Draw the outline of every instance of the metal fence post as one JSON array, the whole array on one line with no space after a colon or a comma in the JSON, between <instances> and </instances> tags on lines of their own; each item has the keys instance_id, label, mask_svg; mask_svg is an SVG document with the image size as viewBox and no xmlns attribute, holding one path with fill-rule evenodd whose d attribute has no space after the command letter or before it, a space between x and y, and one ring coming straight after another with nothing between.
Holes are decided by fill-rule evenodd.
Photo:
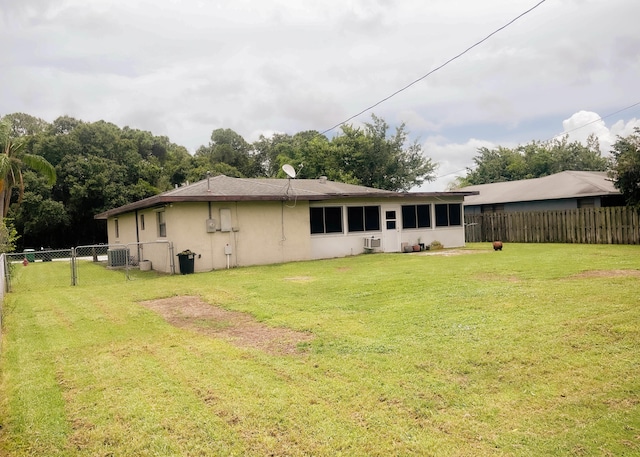
<instances>
[{"instance_id":1,"label":"metal fence post","mask_svg":"<svg viewBox=\"0 0 640 457\"><path fill-rule=\"evenodd\" d=\"M71 283L72 287L77 285L77 273L76 252L76 248L71 248Z\"/></svg>"},{"instance_id":2,"label":"metal fence post","mask_svg":"<svg viewBox=\"0 0 640 457\"><path fill-rule=\"evenodd\" d=\"M169 243L170 270L172 275L176 274L175 273L174 248L173 243L171 240Z\"/></svg>"}]
</instances>

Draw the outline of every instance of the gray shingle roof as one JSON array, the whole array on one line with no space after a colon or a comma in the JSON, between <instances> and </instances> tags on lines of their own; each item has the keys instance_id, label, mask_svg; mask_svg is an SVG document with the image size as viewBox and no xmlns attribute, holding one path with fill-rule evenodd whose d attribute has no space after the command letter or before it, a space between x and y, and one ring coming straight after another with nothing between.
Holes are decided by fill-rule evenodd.
<instances>
[{"instance_id":1,"label":"gray shingle roof","mask_svg":"<svg viewBox=\"0 0 640 457\"><path fill-rule=\"evenodd\" d=\"M220 175L187 185L126 205L106 211L95 216L96 219L102 219L132 211L176 202L217 201L255 201L266 200L277 201L293 199L304 200L325 200L335 198L385 198L409 196L465 196L473 194L465 189L457 192L401 193L362 186L331 181L324 179L292 179L236 178Z\"/></svg>"},{"instance_id":2,"label":"gray shingle roof","mask_svg":"<svg viewBox=\"0 0 640 457\"><path fill-rule=\"evenodd\" d=\"M295 195L299 197L315 197L333 195L363 194L367 195L388 193L388 191L361 186L330 181L321 179L314 180L304 179L274 179L236 178L220 175L185 186L180 187L162 194L167 196L184 197L189 197L205 195L221 197L231 197L245 199L264 199L268 197L285 198L290 195Z\"/></svg>"},{"instance_id":3,"label":"gray shingle roof","mask_svg":"<svg viewBox=\"0 0 640 457\"><path fill-rule=\"evenodd\" d=\"M539 178L524 180L469 186L460 190L469 191L478 191L480 195L470 196L465 199L465 206L476 205L533 201L613 195L620 195L620 193L614 186L606 172L580 171L566 171Z\"/></svg>"}]
</instances>

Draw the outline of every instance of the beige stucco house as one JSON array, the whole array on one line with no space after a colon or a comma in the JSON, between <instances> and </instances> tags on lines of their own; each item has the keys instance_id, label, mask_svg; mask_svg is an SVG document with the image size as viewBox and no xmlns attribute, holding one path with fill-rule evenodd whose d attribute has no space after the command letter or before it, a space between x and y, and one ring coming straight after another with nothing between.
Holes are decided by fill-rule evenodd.
<instances>
[{"instance_id":1,"label":"beige stucco house","mask_svg":"<svg viewBox=\"0 0 640 457\"><path fill-rule=\"evenodd\" d=\"M108 244L132 246L161 245L162 249L144 249L141 260L151 260L154 269L171 272L174 263L158 256L174 256L187 249L195 253L194 268L196 272L222 268L339 257L360 254L368 250L383 252L401 252L403 244L430 243L436 239L446 247L464 246L463 205L464 197L475 193L464 191L446 192L400 193L318 179L255 179L235 178L219 175L96 215L96 219L107 219Z\"/></svg>"}]
</instances>

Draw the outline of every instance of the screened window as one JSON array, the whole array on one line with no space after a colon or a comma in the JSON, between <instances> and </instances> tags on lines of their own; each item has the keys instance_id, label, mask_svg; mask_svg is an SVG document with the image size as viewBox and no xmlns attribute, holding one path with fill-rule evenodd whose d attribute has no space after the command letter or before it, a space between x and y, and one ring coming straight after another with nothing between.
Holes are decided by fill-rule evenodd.
<instances>
[{"instance_id":1,"label":"screened window","mask_svg":"<svg viewBox=\"0 0 640 457\"><path fill-rule=\"evenodd\" d=\"M312 234L335 233L343 233L342 222L342 207L314 207L310 209L310 220L311 232Z\"/></svg>"},{"instance_id":2,"label":"screened window","mask_svg":"<svg viewBox=\"0 0 640 457\"><path fill-rule=\"evenodd\" d=\"M161 237L166 237L166 229L165 212L163 211L159 211L155 214L157 214L157 220L158 236Z\"/></svg>"},{"instance_id":3,"label":"screened window","mask_svg":"<svg viewBox=\"0 0 640 457\"><path fill-rule=\"evenodd\" d=\"M357 207L347 207L348 227L349 232L374 231L380 231L380 206L359 206Z\"/></svg>"},{"instance_id":4,"label":"screened window","mask_svg":"<svg viewBox=\"0 0 640 457\"><path fill-rule=\"evenodd\" d=\"M436 226L440 227L447 226L458 226L462 225L462 205L458 203L453 204L435 204L435 210Z\"/></svg>"},{"instance_id":5,"label":"screened window","mask_svg":"<svg viewBox=\"0 0 640 457\"><path fill-rule=\"evenodd\" d=\"M141 230L145 230L145 221L144 214L141 214L140 217L140 226Z\"/></svg>"},{"instance_id":6,"label":"screened window","mask_svg":"<svg viewBox=\"0 0 640 457\"><path fill-rule=\"evenodd\" d=\"M117 219L114 220L115 224L115 237L118 238L119 238L119 220Z\"/></svg>"},{"instance_id":7,"label":"screened window","mask_svg":"<svg viewBox=\"0 0 640 457\"><path fill-rule=\"evenodd\" d=\"M403 228L422 228L431 227L430 205L402 205L402 218Z\"/></svg>"}]
</instances>

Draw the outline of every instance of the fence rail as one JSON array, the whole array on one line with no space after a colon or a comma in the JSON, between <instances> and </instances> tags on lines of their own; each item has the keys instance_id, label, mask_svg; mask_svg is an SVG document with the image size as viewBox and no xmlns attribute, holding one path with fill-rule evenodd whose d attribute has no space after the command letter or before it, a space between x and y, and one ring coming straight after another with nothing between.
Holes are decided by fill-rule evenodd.
<instances>
[{"instance_id":1,"label":"fence rail","mask_svg":"<svg viewBox=\"0 0 640 457\"><path fill-rule=\"evenodd\" d=\"M603 208L585 208L570 210L487 213L472 215L465 215L465 238L467 242L489 242L497 240L508 242L540 243L549 242L593 244L640 244L640 219L638 211L628 207L607 207Z\"/></svg>"},{"instance_id":2,"label":"fence rail","mask_svg":"<svg viewBox=\"0 0 640 457\"><path fill-rule=\"evenodd\" d=\"M39 250L27 249L20 253L5 253L0 256L0 272L1 276L0 283L1 293L11 292L12 270L11 266L20 263L27 265L34 262L57 262L64 261L69 263L70 267L69 281L73 287L79 284L79 266L81 261L104 264L109 269L123 269L126 279L132 279L131 275L134 269L143 270L141 262L145 261L145 271L154 270L160 273L175 274L175 264L173 258L173 243L166 241L157 241L152 242L104 245L106 244L79 246L74 248L59 250Z\"/></svg>"}]
</instances>

